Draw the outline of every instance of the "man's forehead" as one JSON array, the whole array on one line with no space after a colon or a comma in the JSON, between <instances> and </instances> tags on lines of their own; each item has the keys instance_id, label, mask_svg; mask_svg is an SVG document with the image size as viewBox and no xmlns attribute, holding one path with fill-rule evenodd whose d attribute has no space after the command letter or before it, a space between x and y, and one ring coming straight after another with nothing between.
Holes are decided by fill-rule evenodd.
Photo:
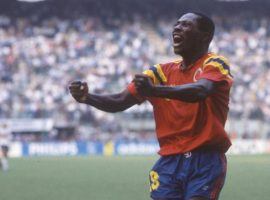
<instances>
[{"instance_id":1,"label":"man's forehead","mask_svg":"<svg viewBox=\"0 0 270 200\"><path fill-rule=\"evenodd\" d=\"M188 13L186 14L185 14L178 19L178 22L183 21L194 21L195 22L197 20L198 16L196 14L192 13Z\"/></svg>"}]
</instances>

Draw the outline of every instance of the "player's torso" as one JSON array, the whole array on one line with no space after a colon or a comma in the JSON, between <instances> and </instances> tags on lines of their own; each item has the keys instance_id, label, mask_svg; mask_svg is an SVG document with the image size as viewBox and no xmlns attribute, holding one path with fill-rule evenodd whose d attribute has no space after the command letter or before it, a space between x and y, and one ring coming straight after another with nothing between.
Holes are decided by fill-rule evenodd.
<instances>
[{"instance_id":1,"label":"player's torso","mask_svg":"<svg viewBox=\"0 0 270 200\"><path fill-rule=\"evenodd\" d=\"M224 129L225 122L227 117L229 98L229 93L231 85L231 81L225 82L228 72L224 66L223 60L215 55L211 54L207 54L185 70L181 70L180 66L180 62L174 62L156 66L159 72L159 73L163 72L159 79L163 79L163 85L168 86L176 86L186 84L190 84L204 78L214 81L216 84L215 92L202 101L191 103L178 100L173 100L161 98L150 98L150 102L152 103L154 110L154 115L156 123L156 129L157 135L161 149L159 152L162 155L168 155L190 151L199 148L209 148L226 152L230 145L230 141ZM214 61L213 65L208 64L210 61Z\"/></svg>"},{"instance_id":2,"label":"player's torso","mask_svg":"<svg viewBox=\"0 0 270 200\"><path fill-rule=\"evenodd\" d=\"M165 64L163 68L165 70L163 70L166 75L167 79L166 85L172 86L185 84L192 83L197 81L197 76L202 72L202 68L200 64L200 63L190 68L185 70L181 70L180 66L180 62L172 62L174 63Z\"/></svg>"},{"instance_id":3,"label":"player's torso","mask_svg":"<svg viewBox=\"0 0 270 200\"><path fill-rule=\"evenodd\" d=\"M9 145L9 144L11 140L11 135L10 131L8 131L4 129L0 129L0 143L1 147L2 145L6 146Z\"/></svg>"},{"instance_id":4,"label":"player's torso","mask_svg":"<svg viewBox=\"0 0 270 200\"><path fill-rule=\"evenodd\" d=\"M196 123L201 114L203 114L204 110L200 110L200 103L189 103L177 100L173 100L161 98L154 98L150 101L153 104L155 120L156 120L156 127L159 138L164 136L176 134L180 132L193 131L194 127L190 124ZM174 86L186 84L193 83L197 81L196 77L201 73L202 69L201 62L196 64L192 68L185 70L180 70L180 62L172 62L162 66L163 71L167 79L164 83L165 86Z\"/></svg>"}]
</instances>

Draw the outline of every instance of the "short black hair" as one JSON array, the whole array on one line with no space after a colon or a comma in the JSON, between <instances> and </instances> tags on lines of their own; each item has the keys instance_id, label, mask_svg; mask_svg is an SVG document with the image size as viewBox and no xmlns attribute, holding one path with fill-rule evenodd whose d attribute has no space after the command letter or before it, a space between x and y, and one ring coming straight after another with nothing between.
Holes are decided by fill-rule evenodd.
<instances>
[{"instance_id":1,"label":"short black hair","mask_svg":"<svg viewBox=\"0 0 270 200\"><path fill-rule=\"evenodd\" d=\"M191 12L194 14L200 17L197 20L199 28L200 31L208 33L210 37L209 38L209 44L212 40L214 35L215 29L215 25L212 19L204 14L203 13L195 12Z\"/></svg>"}]
</instances>

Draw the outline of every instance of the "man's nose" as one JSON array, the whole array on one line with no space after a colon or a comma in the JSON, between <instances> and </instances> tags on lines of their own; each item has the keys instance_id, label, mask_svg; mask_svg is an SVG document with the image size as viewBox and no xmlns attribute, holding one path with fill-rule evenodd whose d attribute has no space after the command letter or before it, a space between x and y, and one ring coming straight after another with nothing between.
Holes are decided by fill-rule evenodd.
<instances>
[{"instance_id":1,"label":"man's nose","mask_svg":"<svg viewBox=\"0 0 270 200\"><path fill-rule=\"evenodd\" d=\"M182 26L179 24L177 25L175 25L174 28L175 31L181 31L182 30Z\"/></svg>"}]
</instances>

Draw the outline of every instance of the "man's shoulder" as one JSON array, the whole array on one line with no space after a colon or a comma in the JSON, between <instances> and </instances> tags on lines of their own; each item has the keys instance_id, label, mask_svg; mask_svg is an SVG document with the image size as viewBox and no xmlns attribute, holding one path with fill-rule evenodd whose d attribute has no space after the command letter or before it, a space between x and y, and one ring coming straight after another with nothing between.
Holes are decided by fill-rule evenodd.
<instances>
[{"instance_id":1,"label":"man's shoulder","mask_svg":"<svg viewBox=\"0 0 270 200\"><path fill-rule=\"evenodd\" d=\"M228 65L229 65L229 61L228 60L224 55L213 53L209 53L208 56L205 57L204 62L203 60L204 65L212 62L217 62L224 63Z\"/></svg>"},{"instance_id":2,"label":"man's shoulder","mask_svg":"<svg viewBox=\"0 0 270 200\"><path fill-rule=\"evenodd\" d=\"M169 71L174 69L175 68L179 67L179 66L182 61L182 59L177 59L179 60L174 60L162 63L159 64L161 68L165 71Z\"/></svg>"},{"instance_id":3,"label":"man's shoulder","mask_svg":"<svg viewBox=\"0 0 270 200\"><path fill-rule=\"evenodd\" d=\"M160 65L164 66L173 65L177 65L181 63L182 61L182 59L176 59L178 60L174 60L162 63Z\"/></svg>"}]
</instances>

